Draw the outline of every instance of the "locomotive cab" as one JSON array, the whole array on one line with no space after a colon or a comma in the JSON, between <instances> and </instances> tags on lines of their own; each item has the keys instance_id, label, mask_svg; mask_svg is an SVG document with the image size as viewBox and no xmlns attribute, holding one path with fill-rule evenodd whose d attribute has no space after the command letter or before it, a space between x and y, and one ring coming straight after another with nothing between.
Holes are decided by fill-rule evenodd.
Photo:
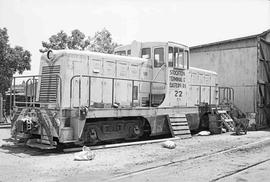
<instances>
[{"instance_id":1,"label":"locomotive cab","mask_svg":"<svg viewBox=\"0 0 270 182\"><path fill-rule=\"evenodd\" d=\"M115 54L129 56L146 58L150 61L152 70L151 75L152 80L166 83L167 84L153 83L151 90L151 106L187 106L187 91L186 93L187 85L186 81L187 79L187 69L189 69L189 48L184 45L172 42L151 42L141 43L133 40L132 44L124 46L117 47L115 50Z\"/></svg>"}]
</instances>

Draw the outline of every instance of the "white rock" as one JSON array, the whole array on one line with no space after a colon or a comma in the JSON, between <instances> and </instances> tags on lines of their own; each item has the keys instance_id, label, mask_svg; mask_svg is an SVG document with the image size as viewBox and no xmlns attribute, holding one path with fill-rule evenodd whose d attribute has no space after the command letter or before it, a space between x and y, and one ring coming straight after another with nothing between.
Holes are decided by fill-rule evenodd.
<instances>
[{"instance_id":1,"label":"white rock","mask_svg":"<svg viewBox=\"0 0 270 182\"><path fill-rule=\"evenodd\" d=\"M200 132L196 135L203 136L207 136L211 134L209 131L202 131Z\"/></svg>"},{"instance_id":2,"label":"white rock","mask_svg":"<svg viewBox=\"0 0 270 182\"><path fill-rule=\"evenodd\" d=\"M93 160L95 156L95 153L92 151L91 150L89 147L83 146L85 147L83 147L81 152L78 152L74 154L74 160L78 161L82 161Z\"/></svg>"},{"instance_id":3,"label":"white rock","mask_svg":"<svg viewBox=\"0 0 270 182\"><path fill-rule=\"evenodd\" d=\"M175 142L168 140L164 142L163 141L162 146L165 148L174 149L176 146Z\"/></svg>"}]
</instances>

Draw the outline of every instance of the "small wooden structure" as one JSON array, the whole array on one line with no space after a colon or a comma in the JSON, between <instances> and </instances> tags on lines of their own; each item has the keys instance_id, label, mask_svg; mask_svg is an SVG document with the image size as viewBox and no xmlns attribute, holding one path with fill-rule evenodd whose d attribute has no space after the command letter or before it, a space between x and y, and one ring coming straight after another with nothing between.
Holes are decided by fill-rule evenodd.
<instances>
[{"instance_id":1,"label":"small wooden structure","mask_svg":"<svg viewBox=\"0 0 270 182\"><path fill-rule=\"evenodd\" d=\"M256 122L255 124L257 128L264 128L270 125L270 50L270 29L262 33L245 37L228 40L212 43L196 46L190 48L191 59L190 62L191 66L197 67L214 71L218 73L218 84L222 87L232 87L234 90L234 102L236 106L249 115L255 115L250 113L256 113ZM221 102L223 93L221 93Z\"/></svg>"}]
</instances>

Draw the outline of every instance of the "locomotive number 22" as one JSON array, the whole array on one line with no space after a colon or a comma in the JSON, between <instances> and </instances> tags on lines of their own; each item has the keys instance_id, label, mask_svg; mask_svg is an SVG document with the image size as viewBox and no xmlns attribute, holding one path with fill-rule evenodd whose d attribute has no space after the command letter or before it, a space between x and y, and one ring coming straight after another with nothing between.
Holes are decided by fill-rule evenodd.
<instances>
[{"instance_id":1,"label":"locomotive number 22","mask_svg":"<svg viewBox=\"0 0 270 182\"><path fill-rule=\"evenodd\" d=\"M182 97L182 91L179 91L175 90L175 97L179 97L177 98Z\"/></svg>"}]
</instances>

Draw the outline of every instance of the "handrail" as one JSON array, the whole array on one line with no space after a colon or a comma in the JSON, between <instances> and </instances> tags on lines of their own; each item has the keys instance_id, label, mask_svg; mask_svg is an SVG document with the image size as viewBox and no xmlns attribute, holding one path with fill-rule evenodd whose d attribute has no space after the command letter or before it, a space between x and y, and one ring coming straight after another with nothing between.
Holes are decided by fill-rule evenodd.
<instances>
[{"instance_id":1,"label":"handrail","mask_svg":"<svg viewBox=\"0 0 270 182\"><path fill-rule=\"evenodd\" d=\"M155 76L153 80L156 80L157 77L161 71L162 70L166 68L166 64L164 63L160 68L158 71L158 72Z\"/></svg>"},{"instance_id":2,"label":"handrail","mask_svg":"<svg viewBox=\"0 0 270 182\"><path fill-rule=\"evenodd\" d=\"M89 108L91 104L91 85L91 78L96 78L107 79L112 80L112 106L114 103L114 86L115 80L118 80L131 81L133 86L132 87L132 106L133 108L133 103L134 101L133 96L134 90L133 85L134 87L134 82L143 82L150 83L150 91L149 106L151 107L152 88L152 84L155 83L166 84L166 82L155 81L151 80L130 79L127 78L111 77L102 76L86 75L75 75L71 77L70 82L70 108L72 108L72 97L73 93L72 92L73 82L74 78L79 78L79 106L80 108L81 100L81 78L85 77L88 78L89 78Z\"/></svg>"},{"instance_id":3,"label":"handrail","mask_svg":"<svg viewBox=\"0 0 270 182\"><path fill-rule=\"evenodd\" d=\"M75 77L90 77L95 78L110 79L121 80L132 81L132 80L140 82L148 82L157 83L166 84L166 82L155 81L151 80L147 80L133 79L124 78L114 77L99 76L89 75L75 75L71 78L71 82Z\"/></svg>"},{"instance_id":4,"label":"handrail","mask_svg":"<svg viewBox=\"0 0 270 182\"><path fill-rule=\"evenodd\" d=\"M26 84L25 87L25 97L26 107L28 107L28 101L27 97L28 93L28 82L32 80L31 79L30 77L25 83ZM18 102L17 101L17 103L18 103Z\"/></svg>"},{"instance_id":5,"label":"handrail","mask_svg":"<svg viewBox=\"0 0 270 182\"><path fill-rule=\"evenodd\" d=\"M227 103L230 101L234 102L234 89L231 87L219 87L219 105L221 102L220 103L221 93L221 89L223 92L223 99L225 99L226 97Z\"/></svg>"},{"instance_id":6,"label":"handrail","mask_svg":"<svg viewBox=\"0 0 270 182\"><path fill-rule=\"evenodd\" d=\"M33 78L29 78L25 83L25 100L27 108L28 106L28 102L27 98L28 92L28 82L32 80L33 80L33 86L31 90L33 95L32 98L33 101L31 102L30 100L30 103L34 102L34 100L36 97L36 88L37 78L36 80L34 75ZM18 103L17 101L16 103Z\"/></svg>"},{"instance_id":7,"label":"handrail","mask_svg":"<svg viewBox=\"0 0 270 182\"><path fill-rule=\"evenodd\" d=\"M29 104L57 104L57 99L56 100L56 102L36 102L34 101L36 98L36 93L35 86L36 88L35 78L40 78L47 75L52 75L56 76L59 81L60 88L59 93L59 107L63 106L62 105L62 79L60 75L58 74L43 74L39 75L33 75L21 76L17 76L13 77L13 107L17 106L16 105L16 103L24 103L28 105ZM27 80L26 85L26 90L28 86L28 82L33 79L34 92L34 99L33 102L28 102L26 99L26 102L16 102L16 96L15 89L16 79L21 78L28 78L28 77L32 77ZM10 90L10 105L12 105L12 85L11 83ZM56 88L57 92L56 99L58 95L58 83ZM25 90L26 94L27 94L27 89L26 92Z\"/></svg>"},{"instance_id":8,"label":"handrail","mask_svg":"<svg viewBox=\"0 0 270 182\"><path fill-rule=\"evenodd\" d=\"M211 96L212 98L212 90L210 89L215 88L216 88L216 86L210 85L204 85L192 84L188 85L190 86L199 87L199 103L201 103L202 97L202 93L201 89L204 88L209 88L209 104L211 104L212 100Z\"/></svg>"}]
</instances>

